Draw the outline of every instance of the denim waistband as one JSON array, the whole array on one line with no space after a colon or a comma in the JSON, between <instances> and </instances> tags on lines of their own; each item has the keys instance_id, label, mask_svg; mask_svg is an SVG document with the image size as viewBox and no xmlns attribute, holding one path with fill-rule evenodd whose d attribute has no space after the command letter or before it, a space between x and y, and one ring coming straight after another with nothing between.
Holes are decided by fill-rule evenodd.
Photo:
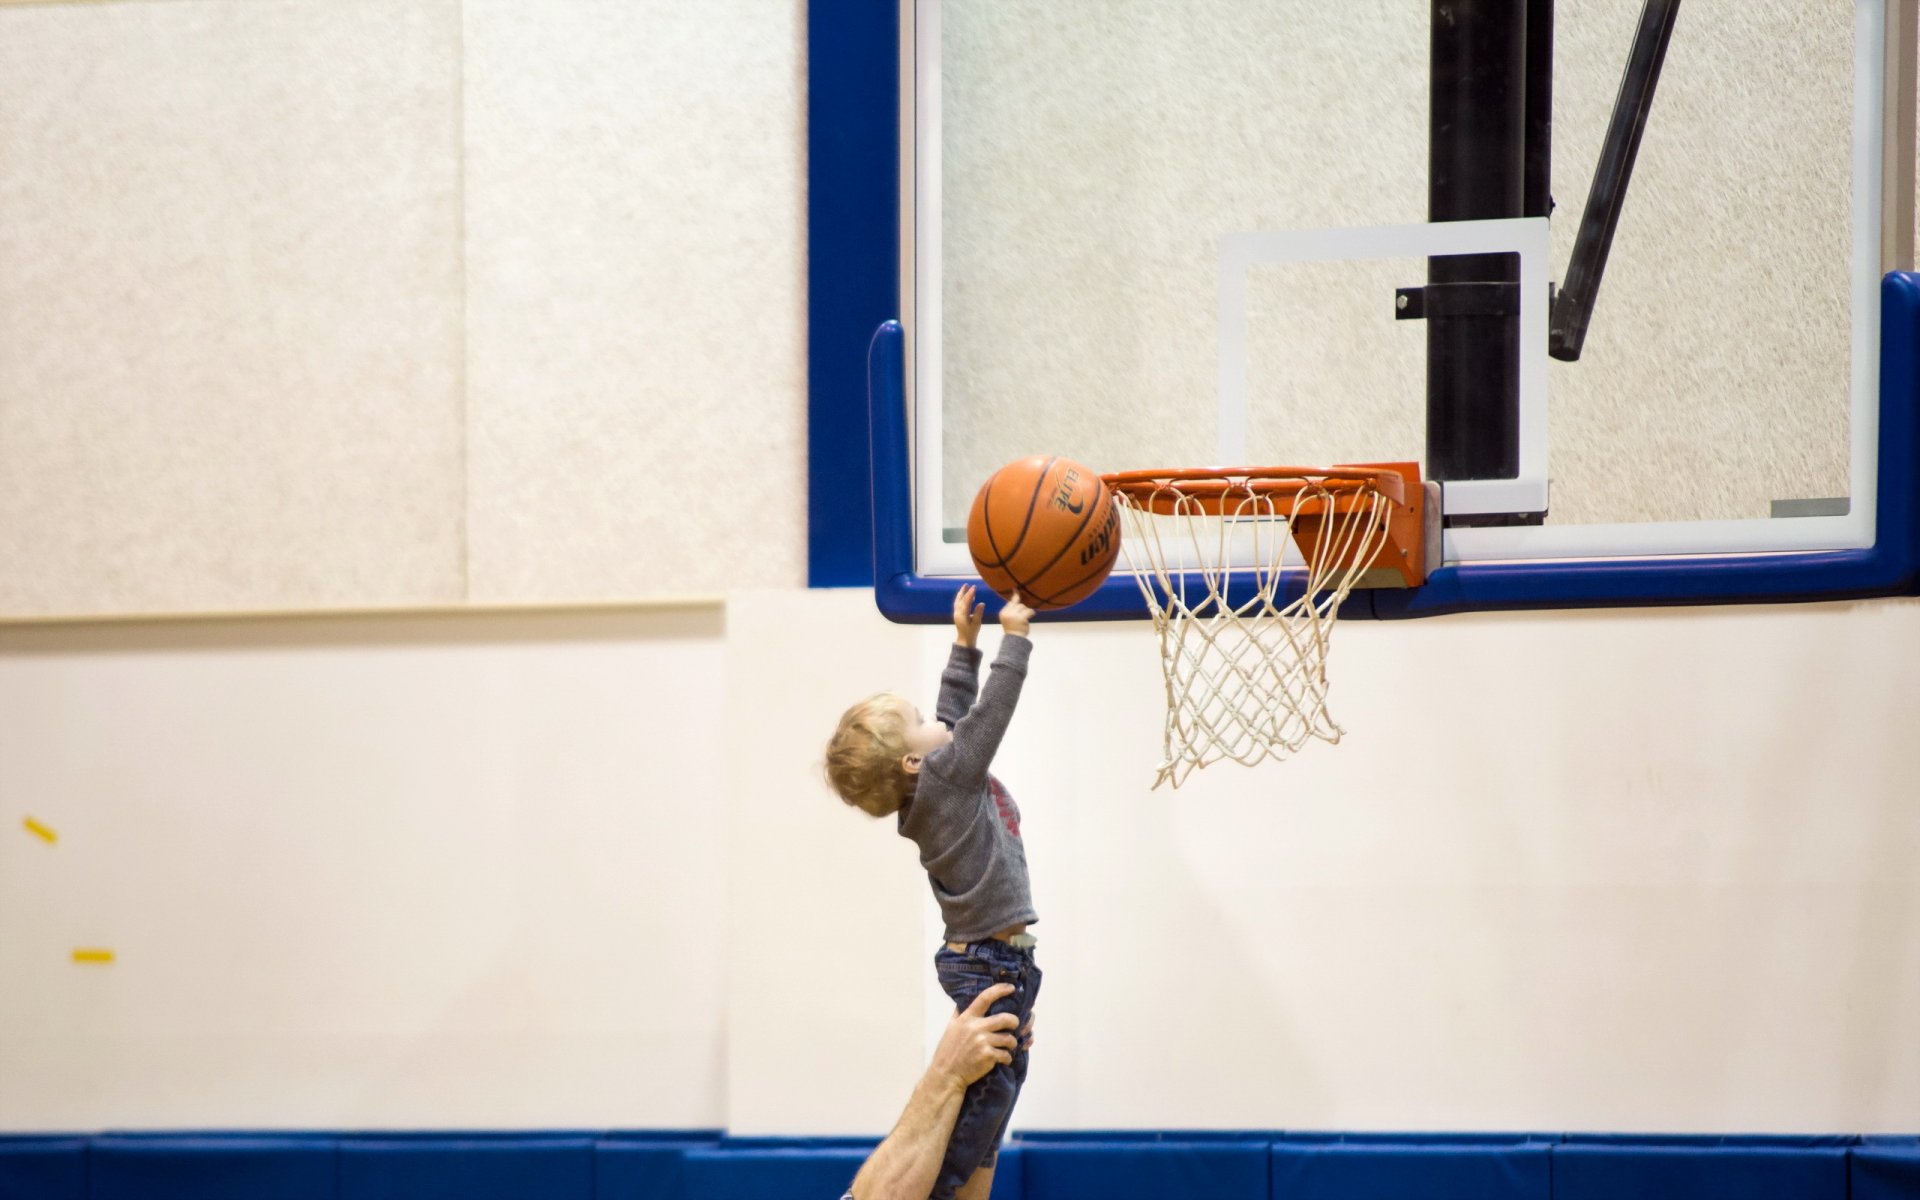
<instances>
[{"instance_id":1,"label":"denim waistband","mask_svg":"<svg viewBox=\"0 0 1920 1200\"><path fill-rule=\"evenodd\" d=\"M1038 940L1031 934L1023 933L1007 939L986 938L966 943L964 951L954 951L973 954L982 949L987 949L997 952L1005 952L1031 957ZM952 950L963 943L943 941L942 946L948 950Z\"/></svg>"}]
</instances>

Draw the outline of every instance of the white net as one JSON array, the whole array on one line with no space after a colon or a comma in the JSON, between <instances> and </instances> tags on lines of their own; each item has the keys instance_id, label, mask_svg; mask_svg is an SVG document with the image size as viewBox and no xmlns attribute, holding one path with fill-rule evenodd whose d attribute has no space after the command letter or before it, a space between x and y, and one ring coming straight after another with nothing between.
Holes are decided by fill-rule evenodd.
<instances>
[{"instance_id":1,"label":"white net","mask_svg":"<svg viewBox=\"0 0 1920 1200\"><path fill-rule=\"evenodd\" d=\"M1225 759L1249 765L1298 751L1312 738L1337 743L1343 731L1327 711L1327 655L1339 606L1387 544L1386 513L1391 501L1374 488L1311 478L1275 485L1228 474L1204 483L1166 478L1114 489L1124 520L1123 551L1147 602L1159 645L1167 702L1162 758L1155 783L1178 787L1192 771Z\"/></svg>"}]
</instances>

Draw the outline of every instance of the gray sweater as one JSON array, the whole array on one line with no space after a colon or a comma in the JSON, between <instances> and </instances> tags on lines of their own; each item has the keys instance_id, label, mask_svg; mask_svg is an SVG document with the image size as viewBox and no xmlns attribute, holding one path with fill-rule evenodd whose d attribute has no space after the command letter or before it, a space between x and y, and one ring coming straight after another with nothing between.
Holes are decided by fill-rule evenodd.
<instances>
[{"instance_id":1,"label":"gray sweater","mask_svg":"<svg viewBox=\"0 0 1920 1200\"><path fill-rule=\"evenodd\" d=\"M1033 923L1038 919L1033 907L1017 805L988 770L1013 713L1023 684L1031 643L1026 637L1005 634L984 690L978 684L979 651L955 645L942 675L935 716L953 728L953 740L924 758L914 796L898 810L898 832L915 842L945 922L946 941L977 942L1008 926Z\"/></svg>"}]
</instances>

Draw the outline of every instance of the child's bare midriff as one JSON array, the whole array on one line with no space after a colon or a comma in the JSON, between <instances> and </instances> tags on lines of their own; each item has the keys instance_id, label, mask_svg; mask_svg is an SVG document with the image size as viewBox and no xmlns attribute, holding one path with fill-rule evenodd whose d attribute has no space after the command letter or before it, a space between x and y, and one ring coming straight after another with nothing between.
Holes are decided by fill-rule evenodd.
<instances>
[{"instance_id":1,"label":"child's bare midriff","mask_svg":"<svg viewBox=\"0 0 1920 1200\"><path fill-rule=\"evenodd\" d=\"M990 935L990 939L1005 941L1023 933L1030 927L1026 924L1017 924L998 931ZM947 946L957 952L965 952L968 943L947 942Z\"/></svg>"}]
</instances>

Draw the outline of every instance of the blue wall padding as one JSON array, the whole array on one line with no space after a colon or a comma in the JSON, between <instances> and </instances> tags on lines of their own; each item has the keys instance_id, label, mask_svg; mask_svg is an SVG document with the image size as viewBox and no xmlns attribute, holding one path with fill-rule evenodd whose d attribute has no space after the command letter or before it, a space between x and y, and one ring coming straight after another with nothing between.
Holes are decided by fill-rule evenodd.
<instances>
[{"instance_id":1,"label":"blue wall padding","mask_svg":"<svg viewBox=\"0 0 1920 1200\"><path fill-rule=\"evenodd\" d=\"M1523 1132L1389 1132L1369 1131L1355 1132L1290 1131L1273 1134L1273 1141L1303 1145L1322 1144L1408 1146L1510 1146L1526 1143L1554 1143L1562 1140L1561 1135Z\"/></svg>"},{"instance_id":2,"label":"blue wall padding","mask_svg":"<svg viewBox=\"0 0 1920 1200\"><path fill-rule=\"evenodd\" d=\"M1177 1130L1171 1131L1131 1129L1070 1131L1046 1130L1020 1131L1015 1136L1019 1144L1031 1146L1053 1143L1123 1143L1144 1142L1190 1144L1270 1142L1291 1135L1247 1130L1220 1131L1212 1130ZM1325 1139L1334 1139L1340 1135L1320 1135Z\"/></svg>"},{"instance_id":3,"label":"blue wall padding","mask_svg":"<svg viewBox=\"0 0 1920 1200\"><path fill-rule=\"evenodd\" d=\"M86 1200L88 1139L74 1137L0 1137L0 1200Z\"/></svg>"},{"instance_id":4,"label":"blue wall padding","mask_svg":"<svg viewBox=\"0 0 1920 1200\"><path fill-rule=\"evenodd\" d=\"M1593 1144L1606 1145L1673 1146L1698 1149L1723 1147L1757 1148L1852 1147L1862 1140L1854 1135L1816 1134L1741 1134L1721 1135L1699 1134L1575 1133L1567 1133L1552 1139L1571 1145Z\"/></svg>"},{"instance_id":5,"label":"blue wall padding","mask_svg":"<svg viewBox=\"0 0 1920 1200\"><path fill-rule=\"evenodd\" d=\"M1866 1143L1854 1149L1850 1156L1850 1193L1852 1200L1920 1200L1920 1143L1912 1139L1868 1139Z\"/></svg>"},{"instance_id":6,"label":"blue wall padding","mask_svg":"<svg viewBox=\"0 0 1920 1200\"><path fill-rule=\"evenodd\" d=\"M1920 1200L1920 1140L1912 1137L1377 1133L1128 1131L1023 1134L1003 1148L992 1196L1004 1200L1623 1200ZM619 1133L502 1132L490 1133L0 1135L0 1200L509 1200L769 1200L838 1198L874 1144L871 1138L728 1138L713 1130Z\"/></svg>"},{"instance_id":7,"label":"blue wall padding","mask_svg":"<svg viewBox=\"0 0 1920 1200\"><path fill-rule=\"evenodd\" d=\"M89 1200L336 1200L336 1154L333 1140L301 1137L184 1136L108 1137L93 1139L89 1152Z\"/></svg>"},{"instance_id":8,"label":"blue wall padding","mask_svg":"<svg viewBox=\"0 0 1920 1200\"><path fill-rule=\"evenodd\" d=\"M1276 1144L1272 1147L1271 1200L1485 1200L1553 1200L1549 1159L1548 1144L1496 1145Z\"/></svg>"},{"instance_id":9,"label":"blue wall padding","mask_svg":"<svg viewBox=\"0 0 1920 1200\"><path fill-rule=\"evenodd\" d=\"M550 1197L590 1197L594 1181L594 1140L588 1137L541 1141L531 1137L515 1140L493 1139L344 1139L338 1143L338 1200L417 1200L424 1197L462 1197L466 1200L546 1200Z\"/></svg>"},{"instance_id":10,"label":"blue wall padding","mask_svg":"<svg viewBox=\"0 0 1920 1200\"><path fill-rule=\"evenodd\" d=\"M1101 1143L1031 1142L1022 1147L1023 1178L1026 1200L1268 1200L1269 1141L1162 1142L1135 1141Z\"/></svg>"},{"instance_id":11,"label":"blue wall padding","mask_svg":"<svg viewBox=\"0 0 1920 1200\"><path fill-rule=\"evenodd\" d=\"M777 1149L697 1148L686 1154L686 1200L835 1200L841 1196L868 1155L872 1143L866 1148L843 1146L815 1149L781 1148Z\"/></svg>"},{"instance_id":12,"label":"blue wall padding","mask_svg":"<svg viewBox=\"0 0 1920 1200\"><path fill-rule=\"evenodd\" d=\"M1740 1200L1847 1200L1848 1150L1838 1147L1789 1147L1566 1144L1552 1148L1553 1200Z\"/></svg>"},{"instance_id":13,"label":"blue wall padding","mask_svg":"<svg viewBox=\"0 0 1920 1200\"><path fill-rule=\"evenodd\" d=\"M1017 1143L1004 1144L999 1155L989 1200L1025 1200L1024 1174L1025 1168L1022 1149Z\"/></svg>"},{"instance_id":14,"label":"blue wall padding","mask_svg":"<svg viewBox=\"0 0 1920 1200\"><path fill-rule=\"evenodd\" d=\"M693 1149L714 1145L718 1140L718 1133L711 1137L619 1135L602 1138L595 1146L595 1184L592 1194L595 1200L683 1200L688 1194L685 1181L685 1155Z\"/></svg>"}]
</instances>

